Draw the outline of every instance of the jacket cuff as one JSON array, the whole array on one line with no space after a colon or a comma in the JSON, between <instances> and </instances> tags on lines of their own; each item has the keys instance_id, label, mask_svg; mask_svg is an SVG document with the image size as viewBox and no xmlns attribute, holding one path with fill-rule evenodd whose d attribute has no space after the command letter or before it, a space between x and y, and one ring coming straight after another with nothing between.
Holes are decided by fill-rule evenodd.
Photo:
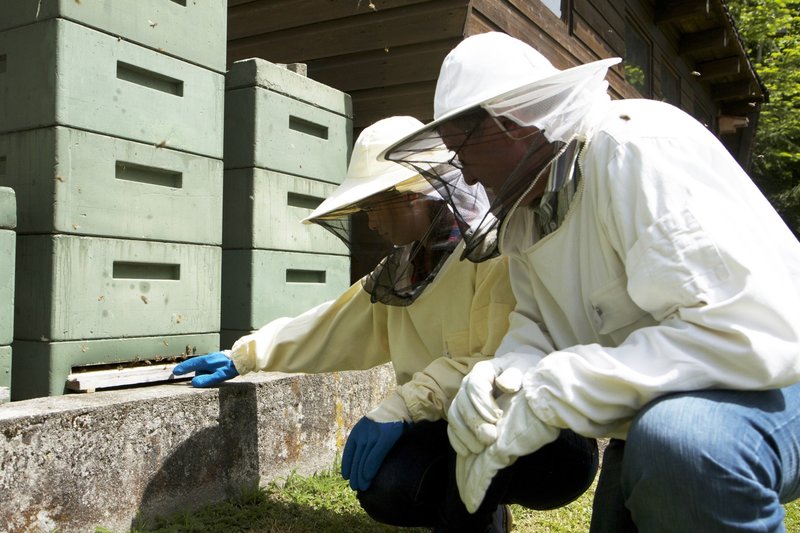
<instances>
[{"instance_id":1,"label":"jacket cuff","mask_svg":"<svg viewBox=\"0 0 800 533\"><path fill-rule=\"evenodd\" d=\"M367 414L366 417L376 422L380 423L395 422L399 421L408 422L412 421L410 413L402 397L396 392L394 392L374 409Z\"/></svg>"}]
</instances>

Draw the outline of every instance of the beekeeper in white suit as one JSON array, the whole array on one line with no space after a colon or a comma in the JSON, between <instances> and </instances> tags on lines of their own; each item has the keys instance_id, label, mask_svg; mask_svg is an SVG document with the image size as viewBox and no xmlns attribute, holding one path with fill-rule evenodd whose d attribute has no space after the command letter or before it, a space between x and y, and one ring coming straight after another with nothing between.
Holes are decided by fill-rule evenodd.
<instances>
[{"instance_id":1,"label":"beekeeper in white suit","mask_svg":"<svg viewBox=\"0 0 800 533\"><path fill-rule=\"evenodd\" d=\"M614 438L604 457L593 511L592 530L614 532L783 531L783 504L800 494L800 244L713 133L675 107L651 100L609 101L605 71L619 59L602 60L560 71L532 47L501 33L489 33L465 39L444 59L435 94L435 120L390 148L384 157L419 168L440 191L447 191L449 169L460 168L467 183L494 199L481 221L465 233L467 257L477 261L499 250L509 258L511 281L517 303L508 332L493 359L474 365L449 409L449 439L458 453L458 486L469 510L478 508L494 475L553 440L564 427L586 436ZM451 151L445 164L421 155L442 143Z\"/></svg>"},{"instance_id":2,"label":"beekeeper in white suit","mask_svg":"<svg viewBox=\"0 0 800 533\"><path fill-rule=\"evenodd\" d=\"M587 490L598 468L596 442L566 431L554 442L497 483L485 513L469 514L459 498L455 478L455 454L447 441L446 411L465 374L477 362L492 357L509 324L507 318L515 304L508 278L507 261L501 257L478 265L460 259L462 245L458 221L442 197L415 171L376 158L391 143L423 125L412 117L391 117L366 128L357 139L345 181L308 218L347 240L347 215L367 215L370 227L386 239L390 249L375 270L335 300L318 306L297 317L278 319L235 342L229 351L189 359L176 367L176 375L195 371L194 386L212 386L237 375L255 371L312 372L365 369L391 361L399 384L392 395L357 423L349 435L342 457L342 470L366 511L378 521L400 526L427 526L458 533L510 531L508 504L515 500L519 480L537 479L544 490L535 493L525 490L522 502L540 509L566 504Z\"/></svg>"}]
</instances>

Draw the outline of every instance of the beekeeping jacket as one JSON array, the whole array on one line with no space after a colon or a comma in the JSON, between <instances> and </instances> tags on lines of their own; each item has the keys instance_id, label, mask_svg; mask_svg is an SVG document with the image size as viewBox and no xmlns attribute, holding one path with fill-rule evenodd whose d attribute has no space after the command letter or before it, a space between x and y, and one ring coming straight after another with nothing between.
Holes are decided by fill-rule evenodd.
<instances>
[{"instance_id":1,"label":"beekeeping jacket","mask_svg":"<svg viewBox=\"0 0 800 533\"><path fill-rule=\"evenodd\" d=\"M358 281L335 300L324 303L294 318L280 318L235 342L229 353L240 374L256 371L307 372L311 373L366 369L391 361L398 384L396 392L403 400L412 421L445 419L447 409L463 377L476 362L493 355L508 326L508 316L515 304L509 282L507 259L500 258L479 264L459 260L463 243L457 247L425 290L410 306L393 306L370 302L370 296Z\"/></svg>"},{"instance_id":2,"label":"beekeeping jacket","mask_svg":"<svg viewBox=\"0 0 800 533\"><path fill-rule=\"evenodd\" d=\"M702 389L768 389L786 386L800 380L800 244L730 154L706 128L672 106L646 99L608 102L608 110L589 132L589 139L578 159L582 173L578 190L559 229L539 239L532 208L517 209L501 231L501 251L509 257L512 285L518 304L510 319L510 328L498 351L498 358L526 352L542 359L524 375L525 393L535 414L544 422L559 427L569 427L585 435L624 437L631 418L648 402L669 392Z\"/></svg>"}]
</instances>

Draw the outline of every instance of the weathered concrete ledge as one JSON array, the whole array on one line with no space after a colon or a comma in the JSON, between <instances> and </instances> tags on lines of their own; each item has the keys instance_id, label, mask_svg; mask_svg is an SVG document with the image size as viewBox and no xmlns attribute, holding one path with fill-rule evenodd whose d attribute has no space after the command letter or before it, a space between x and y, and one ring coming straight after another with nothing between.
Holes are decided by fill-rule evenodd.
<instances>
[{"instance_id":1,"label":"weathered concrete ledge","mask_svg":"<svg viewBox=\"0 0 800 533\"><path fill-rule=\"evenodd\" d=\"M351 426L394 387L394 375L388 365L367 371L313 375L261 373L240 377L214 389L193 389L187 382L78 395L33 399L0 405L0 532L49 532L57 528L60 533L93 531L96 525L120 532L127 531L138 517L159 516L217 501L252 484L281 478L294 471L304 475L332 468Z\"/></svg>"}]
</instances>

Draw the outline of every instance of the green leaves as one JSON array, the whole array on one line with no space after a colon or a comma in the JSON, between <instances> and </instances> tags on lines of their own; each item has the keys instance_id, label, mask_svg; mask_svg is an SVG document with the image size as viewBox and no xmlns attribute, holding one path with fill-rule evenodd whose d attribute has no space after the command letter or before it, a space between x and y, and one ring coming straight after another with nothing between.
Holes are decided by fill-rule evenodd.
<instances>
[{"instance_id":1,"label":"green leaves","mask_svg":"<svg viewBox=\"0 0 800 533\"><path fill-rule=\"evenodd\" d=\"M751 176L796 235L800 238L800 1L780 0L729 0L727 4L757 72L770 92L769 101L763 105L755 138Z\"/></svg>"}]
</instances>

